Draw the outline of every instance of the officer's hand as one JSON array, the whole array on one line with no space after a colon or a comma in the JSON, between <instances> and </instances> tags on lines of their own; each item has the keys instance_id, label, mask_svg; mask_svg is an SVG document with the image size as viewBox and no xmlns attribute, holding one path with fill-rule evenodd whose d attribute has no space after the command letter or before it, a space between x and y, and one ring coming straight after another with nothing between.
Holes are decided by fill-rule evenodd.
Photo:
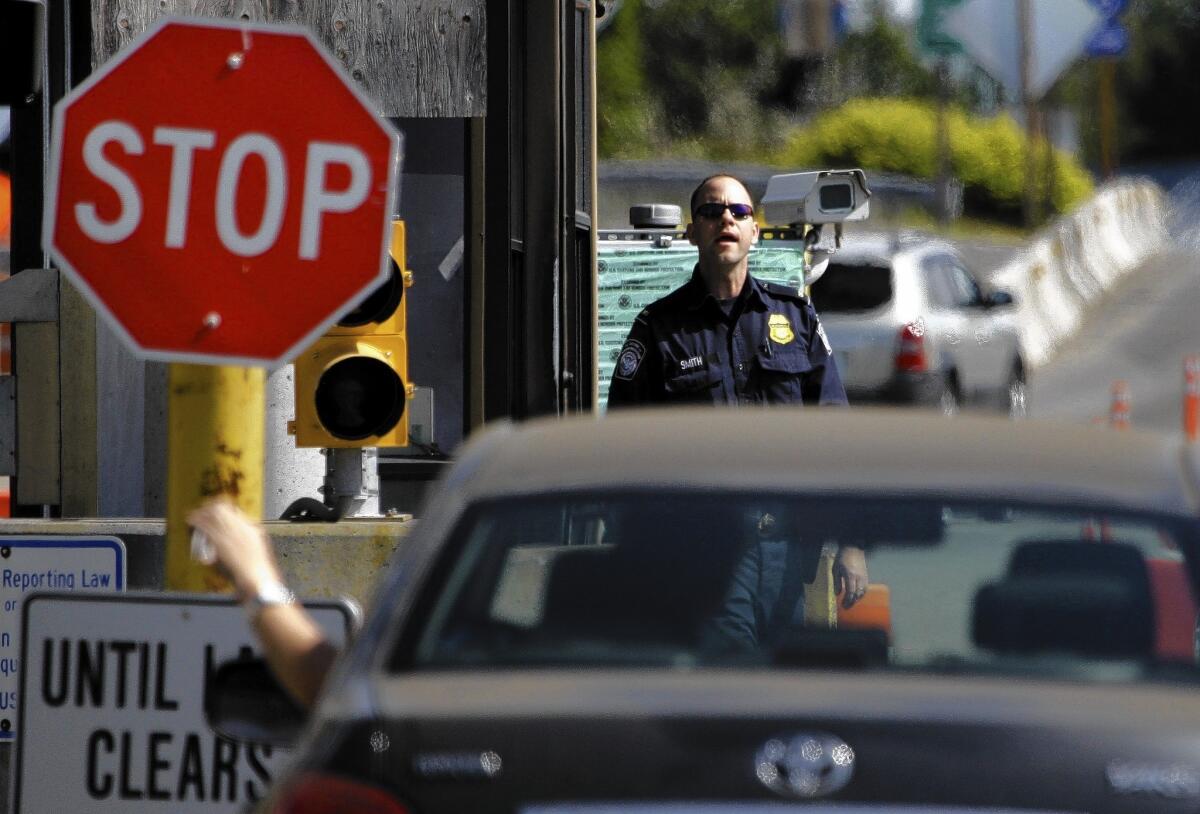
<instances>
[{"instance_id":1,"label":"officer's hand","mask_svg":"<svg viewBox=\"0 0 1200 814\"><path fill-rule=\"evenodd\" d=\"M864 596L868 585L868 573L865 553L862 548L850 545L840 545L833 567L833 576L835 593L842 594L843 607L849 609Z\"/></svg>"}]
</instances>

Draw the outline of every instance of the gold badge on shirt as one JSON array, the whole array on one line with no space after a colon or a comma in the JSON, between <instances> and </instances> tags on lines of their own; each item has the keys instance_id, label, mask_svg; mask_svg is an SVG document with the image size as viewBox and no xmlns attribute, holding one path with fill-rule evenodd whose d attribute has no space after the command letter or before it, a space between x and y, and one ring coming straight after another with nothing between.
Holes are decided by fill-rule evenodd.
<instances>
[{"instance_id":1,"label":"gold badge on shirt","mask_svg":"<svg viewBox=\"0 0 1200 814\"><path fill-rule=\"evenodd\" d=\"M792 342L795 337L790 324L785 316L781 314L771 314L768 320L769 334L771 339L780 344L786 344Z\"/></svg>"}]
</instances>

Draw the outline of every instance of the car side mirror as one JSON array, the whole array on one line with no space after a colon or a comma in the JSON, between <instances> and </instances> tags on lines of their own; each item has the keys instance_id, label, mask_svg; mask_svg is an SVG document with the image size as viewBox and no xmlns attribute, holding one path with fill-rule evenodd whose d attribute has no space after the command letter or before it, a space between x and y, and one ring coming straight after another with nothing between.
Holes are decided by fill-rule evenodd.
<instances>
[{"instance_id":1,"label":"car side mirror","mask_svg":"<svg viewBox=\"0 0 1200 814\"><path fill-rule=\"evenodd\" d=\"M204 702L205 717L210 727L221 736L237 742L285 747L294 743L307 720L308 712L295 701L278 682L263 658L243 658L222 663L206 686Z\"/></svg>"},{"instance_id":2,"label":"car side mirror","mask_svg":"<svg viewBox=\"0 0 1200 814\"><path fill-rule=\"evenodd\" d=\"M1010 292L1001 290L991 291L985 300L985 306L989 308L1009 306L1014 305L1014 299Z\"/></svg>"},{"instance_id":3,"label":"car side mirror","mask_svg":"<svg viewBox=\"0 0 1200 814\"><path fill-rule=\"evenodd\" d=\"M0 0L0 54L4 54L3 68L0 72L0 105L20 106L25 104L41 90L42 78L43 44L46 15L43 0Z\"/></svg>"}]
</instances>

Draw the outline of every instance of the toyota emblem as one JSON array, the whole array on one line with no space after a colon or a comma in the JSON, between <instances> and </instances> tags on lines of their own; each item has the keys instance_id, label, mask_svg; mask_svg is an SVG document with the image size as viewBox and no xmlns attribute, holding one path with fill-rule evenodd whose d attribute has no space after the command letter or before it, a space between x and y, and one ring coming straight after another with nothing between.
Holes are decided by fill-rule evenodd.
<instances>
[{"instance_id":1,"label":"toyota emblem","mask_svg":"<svg viewBox=\"0 0 1200 814\"><path fill-rule=\"evenodd\" d=\"M845 787L850 781L854 771L855 754L851 747L839 738L825 733L804 733L784 738L774 738L766 742L755 755L755 773L759 780L772 791L787 797L812 798L829 795Z\"/></svg>"}]
</instances>

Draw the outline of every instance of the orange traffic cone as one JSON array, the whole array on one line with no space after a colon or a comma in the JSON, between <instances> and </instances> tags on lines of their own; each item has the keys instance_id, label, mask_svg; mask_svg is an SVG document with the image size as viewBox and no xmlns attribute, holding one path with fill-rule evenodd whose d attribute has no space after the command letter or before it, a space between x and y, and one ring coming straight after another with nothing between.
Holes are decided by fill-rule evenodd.
<instances>
[{"instance_id":1,"label":"orange traffic cone","mask_svg":"<svg viewBox=\"0 0 1200 814\"><path fill-rule=\"evenodd\" d=\"M1184 368L1183 430L1187 441L1196 441L1200 433L1200 355L1190 355L1185 357Z\"/></svg>"},{"instance_id":2,"label":"orange traffic cone","mask_svg":"<svg viewBox=\"0 0 1200 814\"><path fill-rule=\"evenodd\" d=\"M1112 390L1112 398L1109 419L1109 427L1116 429L1128 429L1130 425L1130 398L1128 382L1121 380L1113 381Z\"/></svg>"},{"instance_id":3,"label":"orange traffic cone","mask_svg":"<svg viewBox=\"0 0 1200 814\"><path fill-rule=\"evenodd\" d=\"M1111 526L1107 518L1089 518L1083 521L1081 532L1081 538L1087 542L1111 542L1113 538Z\"/></svg>"}]
</instances>

